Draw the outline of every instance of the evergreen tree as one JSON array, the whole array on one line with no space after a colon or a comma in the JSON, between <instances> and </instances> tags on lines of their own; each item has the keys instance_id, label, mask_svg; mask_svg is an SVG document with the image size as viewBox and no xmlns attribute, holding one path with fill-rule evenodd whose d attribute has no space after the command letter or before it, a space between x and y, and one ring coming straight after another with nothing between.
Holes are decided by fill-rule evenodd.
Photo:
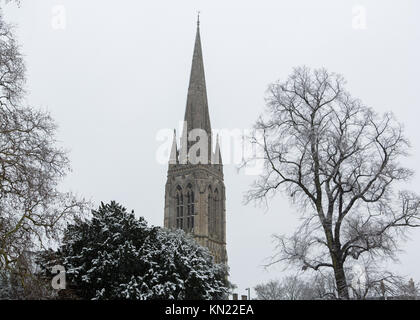
<instances>
[{"instance_id":1,"label":"evergreen tree","mask_svg":"<svg viewBox=\"0 0 420 320\"><path fill-rule=\"evenodd\" d=\"M143 218L136 219L133 212L129 213L120 205L115 202L108 204L101 204L98 210L92 210L92 220L79 220L74 224L69 226L65 233L62 246L53 254L55 258L51 260L51 251L45 253L42 265L45 270L49 270L52 265L61 264L65 267L68 287L73 292L82 299L222 299L228 294L227 268L223 265L214 264L212 257L207 249L200 246L189 236L180 230L171 231L156 227L149 227Z\"/></svg>"}]
</instances>

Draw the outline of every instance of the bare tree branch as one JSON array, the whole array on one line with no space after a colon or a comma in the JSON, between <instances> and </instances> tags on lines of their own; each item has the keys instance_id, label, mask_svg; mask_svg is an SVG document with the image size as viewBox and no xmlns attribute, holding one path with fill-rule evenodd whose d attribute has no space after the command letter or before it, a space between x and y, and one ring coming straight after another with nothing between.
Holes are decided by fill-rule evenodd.
<instances>
[{"instance_id":1,"label":"bare tree branch","mask_svg":"<svg viewBox=\"0 0 420 320\"><path fill-rule=\"evenodd\" d=\"M348 298L345 264L348 259L358 259L362 255L396 258L395 254L398 250L398 239L404 236L406 228L419 226L419 197L413 193L395 191L393 187L397 182L408 181L414 172L401 166L400 159L407 156L410 145L404 134L402 127L390 113L380 116L345 91L343 77L334 73L329 73L324 69L312 71L305 67L297 68L285 83L274 83L268 87L266 99L267 107L265 115L259 118L255 125L255 134L250 141L264 150L265 170L254 183L246 196L247 202L265 199L279 191L289 196L292 202L306 215L307 223L291 237L277 236L279 254L274 257L272 263L289 261L306 269L333 268L340 297ZM264 137L259 140L257 133Z\"/></svg>"}]
</instances>

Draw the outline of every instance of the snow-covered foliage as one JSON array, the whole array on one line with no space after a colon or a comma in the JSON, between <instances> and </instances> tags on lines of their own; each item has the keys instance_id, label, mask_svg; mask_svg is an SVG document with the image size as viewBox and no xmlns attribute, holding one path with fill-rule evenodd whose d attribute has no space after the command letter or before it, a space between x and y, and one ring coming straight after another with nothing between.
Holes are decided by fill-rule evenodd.
<instances>
[{"instance_id":1,"label":"snow-covered foliage","mask_svg":"<svg viewBox=\"0 0 420 320\"><path fill-rule=\"evenodd\" d=\"M226 266L215 264L212 257L207 249L200 246L181 230L171 231L156 227L149 227L143 218L136 219L133 213L128 213L125 208L114 202L108 204L102 204L97 211L92 211L93 216L91 220L79 221L68 227L63 240L63 244L55 254L57 259L44 261L44 266L59 262L66 268L68 287L72 290L81 298L86 299L220 299L225 297L228 292L227 271Z\"/></svg>"}]
</instances>

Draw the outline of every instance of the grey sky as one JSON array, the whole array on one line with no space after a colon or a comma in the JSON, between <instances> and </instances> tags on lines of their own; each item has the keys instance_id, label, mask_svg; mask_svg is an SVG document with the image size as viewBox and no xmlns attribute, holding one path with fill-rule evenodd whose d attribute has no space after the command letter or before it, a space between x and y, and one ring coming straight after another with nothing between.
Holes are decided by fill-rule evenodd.
<instances>
[{"instance_id":1,"label":"grey sky","mask_svg":"<svg viewBox=\"0 0 420 320\"><path fill-rule=\"evenodd\" d=\"M15 23L28 68L28 103L49 109L59 125L59 138L70 153L73 171L62 186L97 202L116 200L157 226L163 224L164 188L167 166L156 163L155 153L161 142L156 141L156 132L166 128L177 128L184 114L195 32L196 12L201 9L201 34L212 128L249 128L263 109L265 89L269 83L278 79L285 80L294 66L324 67L344 75L348 82L347 89L356 97L379 112L392 110L405 127L412 144L412 155L406 162L409 167L418 171L413 181L405 187L419 192L420 132L419 128L420 18L420 2L416 0L391 1L381 0L338 1L334 0L210 1L162 1L46 0L32 1L24 0L20 9L10 3L4 10L8 21ZM228 253L232 279L242 294L245 288L269 279L283 277L280 267L264 270L261 266L273 252L272 233L291 233L299 217L281 194L271 201L268 209L242 205L242 196L254 178L237 172L233 165L225 166ZM392 267L404 275L420 280L420 230L414 230L401 255L401 264ZM53 7L62 4L66 11L66 29L52 28ZM352 24L358 12L352 9L361 4L366 10L366 29L353 29Z\"/></svg>"}]
</instances>

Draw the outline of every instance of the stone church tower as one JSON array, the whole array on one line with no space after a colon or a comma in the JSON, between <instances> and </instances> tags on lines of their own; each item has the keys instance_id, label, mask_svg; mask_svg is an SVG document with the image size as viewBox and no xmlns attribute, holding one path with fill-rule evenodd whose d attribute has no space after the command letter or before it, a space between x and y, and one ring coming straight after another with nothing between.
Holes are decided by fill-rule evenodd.
<instances>
[{"instance_id":1,"label":"stone church tower","mask_svg":"<svg viewBox=\"0 0 420 320\"><path fill-rule=\"evenodd\" d=\"M225 188L219 142L217 138L214 150L208 105L199 25L198 21L186 107L183 132L180 141L179 150L175 133L170 157L165 194L164 227L169 228L179 228L191 233L199 244L208 248L215 258L215 262L227 264L226 237ZM197 149L197 145L204 146Z\"/></svg>"}]
</instances>

